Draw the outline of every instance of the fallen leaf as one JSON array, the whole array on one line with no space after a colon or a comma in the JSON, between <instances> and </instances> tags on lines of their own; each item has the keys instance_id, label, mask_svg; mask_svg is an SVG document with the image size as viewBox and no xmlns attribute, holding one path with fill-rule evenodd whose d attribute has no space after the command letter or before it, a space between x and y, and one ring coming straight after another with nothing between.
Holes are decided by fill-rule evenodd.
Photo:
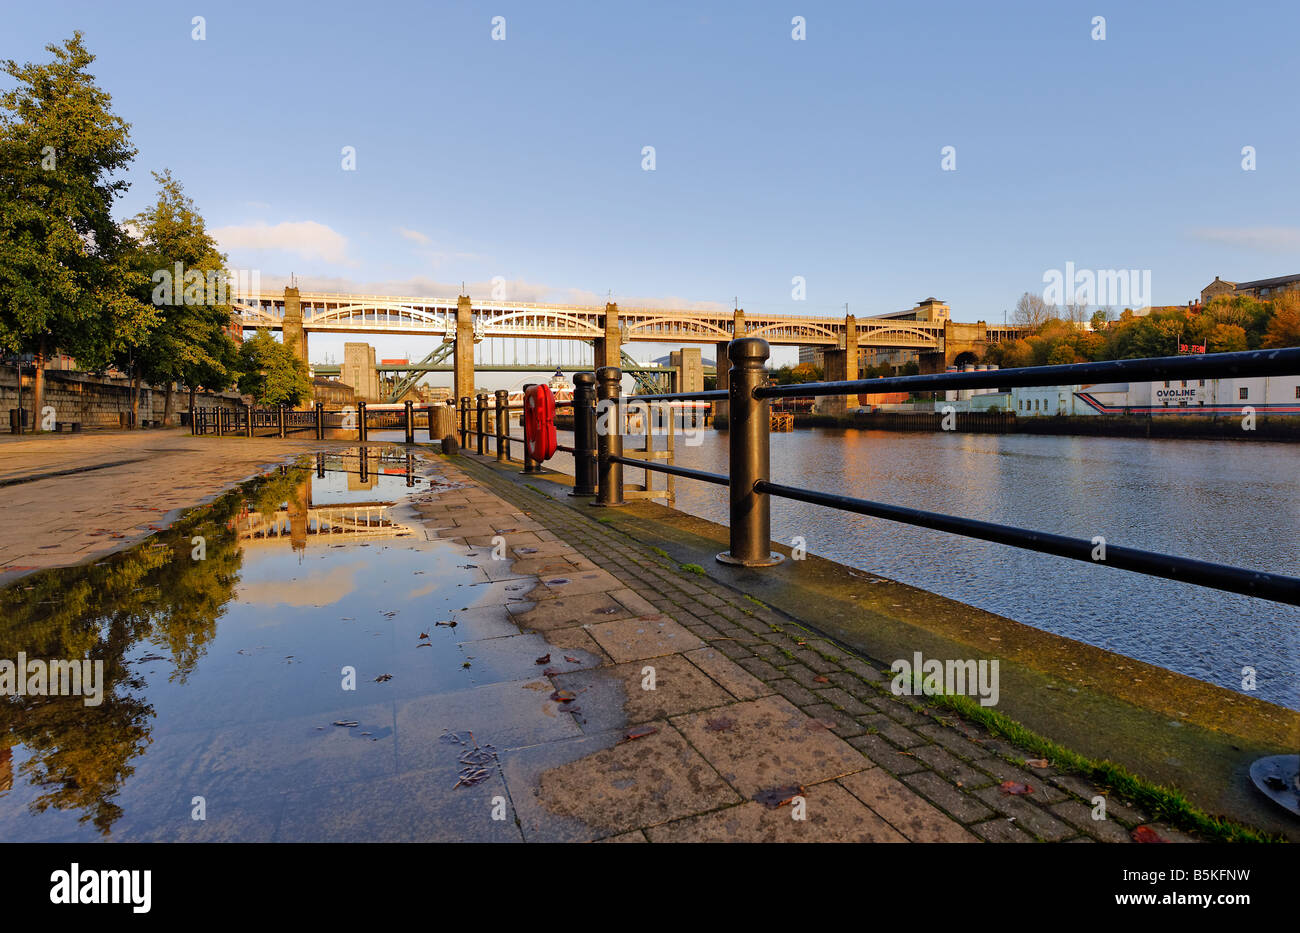
<instances>
[{"instance_id":1,"label":"fallen leaf","mask_svg":"<svg viewBox=\"0 0 1300 933\"><path fill-rule=\"evenodd\" d=\"M643 738L656 733L659 731L658 727L646 725L631 728L626 731L623 738L619 743Z\"/></svg>"},{"instance_id":2,"label":"fallen leaf","mask_svg":"<svg viewBox=\"0 0 1300 933\"><path fill-rule=\"evenodd\" d=\"M1033 792L1032 786L1025 784L1008 780L1001 783L999 787L1002 793L1013 795L1027 795Z\"/></svg>"},{"instance_id":3,"label":"fallen leaf","mask_svg":"<svg viewBox=\"0 0 1300 933\"><path fill-rule=\"evenodd\" d=\"M760 791L753 799L770 809L775 809L791 802L793 798L802 794L804 789L801 785L785 785Z\"/></svg>"},{"instance_id":4,"label":"fallen leaf","mask_svg":"<svg viewBox=\"0 0 1300 933\"><path fill-rule=\"evenodd\" d=\"M570 691L561 689L558 689L551 694L550 699L563 703L568 703L576 699L576 694Z\"/></svg>"},{"instance_id":5,"label":"fallen leaf","mask_svg":"<svg viewBox=\"0 0 1300 933\"><path fill-rule=\"evenodd\" d=\"M1026 765L1031 767L1040 769L1049 767L1049 763L1047 759L1043 759L1031 759L1026 761Z\"/></svg>"},{"instance_id":6,"label":"fallen leaf","mask_svg":"<svg viewBox=\"0 0 1300 933\"><path fill-rule=\"evenodd\" d=\"M823 683L830 683L829 679L822 675L819 675L813 678L814 682Z\"/></svg>"},{"instance_id":7,"label":"fallen leaf","mask_svg":"<svg viewBox=\"0 0 1300 933\"><path fill-rule=\"evenodd\" d=\"M1168 841L1163 838L1153 829L1149 826L1144 825L1136 827L1130 834L1135 843L1165 843Z\"/></svg>"},{"instance_id":8,"label":"fallen leaf","mask_svg":"<svg viewBox=\"0 0 1300 933\"><path fill-rule=\"evenodd\" d=\"M375 682L383 683L388 681L392 679L393 675L386 673L380 675L375 678Z\"/></svg>"},{"instance_id":9,"label":"fallen leaf","mask_svg":"<svg viewBox=\"0 0 1300 933\"><path fill-rule=\"evenodd\" d=\"M570 663L577 664L581 662L577 658L565 655L564 658L565 661Z\"/></svg>"},{"instance_id":10,"label":"fallen leaf","mask_svg":"<svg viewBox=\"0 0 1300 933\"><path fill-rule=\"evenodd\" d=\"M548 653L534 660L536 664L541 665L549 664L551 660L551 655Z\"/></svg>"},{"instance_id":11,"label":"fallen leaf","mask_svg":"<svg viewBox=\"0 0 1300 933\"><path fill-rule=\"evenodd\" d=\"M334 721L332 724L336 726L352 728L359 725L358 721L342 720Z\"/></svg>"}]
</instances>

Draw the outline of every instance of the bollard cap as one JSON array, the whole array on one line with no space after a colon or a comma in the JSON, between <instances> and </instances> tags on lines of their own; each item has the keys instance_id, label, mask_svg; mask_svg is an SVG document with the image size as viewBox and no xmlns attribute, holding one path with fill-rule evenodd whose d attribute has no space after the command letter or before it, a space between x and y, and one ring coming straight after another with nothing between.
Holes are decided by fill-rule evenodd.
<instances>
[{"instance_id":1,"label":"bollard cap","mask_svg":"<svg viewBox=\"0 0 1300 933\"><path fill-rule=\"evenodd\" d=\"M575 386L582 385L594 385L596 382L596 374L592 372L578 372L573 375L573 381Z\"/></svg>"},{"instance_id":2,"label":"bollard cap","mask_svg":"<svg viewBox=\"0 0 1300 933\"><path fill-rule=\"evenodd\" d=\"M728 358L734 363L756 363L760 364L771 356L768 341L757 337L743 337L731 341L728 347Z\"/></svg>"}]
</instances>

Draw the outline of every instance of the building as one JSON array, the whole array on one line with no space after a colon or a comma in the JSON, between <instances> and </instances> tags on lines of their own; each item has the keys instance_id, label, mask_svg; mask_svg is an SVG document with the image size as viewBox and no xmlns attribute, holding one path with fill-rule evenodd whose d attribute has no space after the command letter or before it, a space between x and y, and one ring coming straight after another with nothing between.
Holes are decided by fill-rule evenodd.
<instances>
[{"instance_id":1,"label":"building","mask_svg":"<svg viewBox=\"0 0 1300 933\"><path fill-rule=\"evenodd\" d=\"M340 380L353 388L357 399L368 402L381 400L381 390L379 377L376 368L376 356L374 348L367 343L355 342L347 342L344 346L344 358L340 366Z\"/></svg>"},{"instance_id":2,"label":"building","mask_svg":"<svg viewBox=\"0 0 1300 933\"><path fill-rule=\"evenodd\" d=\"M1010 409L1020 417L1067 415L1121 415L1125 414L1242 416L1244 408L1249 407L1259 416L1300 415L1300 376L1291 376L1096 384L1017 388L1001 394L1007 397Z\"/></svg>"},{"instance_id":3,"label":"building","mask_svg":"<svg viewBox=\"0 0 1300 933\"><path fill-rule=\"evenodd\" d=\"M1284 292L1300 290L1300 274L1294 274L1244 282L1232 282L1223 280L1218 277L1201 291L1201 303L1205 304L1215 297L1222 295L1245 295L1260 300L1269 300Z\"/></svg>"},{"instance_id":4,"label":"building","mask_svg":"<svg viewBox=\"0 0 1300 933\"><path fill-rule=\"evenodd\" d=\"M356 395L353 387L337 379L333 379L323 376L314 376L313 381L313 402L321 403L326 409L345 407L354 405L356 401Z\"/></svg>"}]
</instances>

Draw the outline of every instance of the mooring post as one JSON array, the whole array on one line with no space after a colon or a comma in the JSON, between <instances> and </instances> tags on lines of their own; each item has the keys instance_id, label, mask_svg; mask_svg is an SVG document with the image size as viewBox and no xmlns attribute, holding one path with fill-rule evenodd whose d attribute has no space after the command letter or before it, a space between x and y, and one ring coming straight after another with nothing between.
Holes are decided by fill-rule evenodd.
<instances>
[{"instance_id":1,"label":"mooring post","mask_svg":"<svg viewBox=\"0 0 1300 933\"><path fill-rule=\"evenodd\" d=\"M278 411L278 434L281 439L287 437L286 422L286 405L280 404Z\"/></svg>"},{"instance_id":2,"label":"mooring post","mask_svg":"<svg viewBox=\"0 0 1300 933\"><path fill-rule=\"evenodd\" d=\"M509 453L508 408L509 395L508 390L498 389L495 393L495 423L496 445L496 461L501 462L507 462L510 458Z\"/></svg>"},{"instance_id":3,"label":"mooring post","mask_svg":"<svg viewBox=\"0 0 1300 933\"><path fill-rule=\"evenodd\" d=\"M486 423L487 401L488 397L486 393L478 393L476 397L476 422L477 444L477 453L481 456L486 453Z\"/></svg>"},{"instance_id":4,"label":"mooring post","mask_svg":"<svg viewBox=\"0 0 1300 933\"><path fill-rule=\"evenodd\" d=\"M575 483L571 496L591 496L596 494L596 464L595 460L597 439L596 430L596 374L589 372L581 372L574 375L574 391L573 395Z\"/></svg>"},{"instance_id":5,"label":"mooring post","mask_svg":"<svg viewBox=\"0 0 1300 933\"><path fill-rule=\"evenodd\" d=\"M192 405L189 410L190 414L189 418L190 422L192 436L197 436L196 413L196 407Z\"/></svg>"},{"instance_id":6,"label":"mooring post","mask_svg":"<svg viewBox=\"0 0 1300 933\"><path fill-rule=\"evenodd\" d=\"M318 401L314 404L315 414L315 429L316 439L320 440L323 439L323 432L324 428L323 419L323 403Z\"/></svg>"},{"instance_id":7,"label":"mooring post","mask_svg":"<svg viewBox=\"0 0 1300 933\"><path fill-rule=\"evenodd\" d=\"M413 402L409 399L405 401L405 442L408 444L414 444L414 419Z\"/></svg>"},{"instance_id":8,"label":"mooring post","mask_svg":"<svg viewBox=\"0 0 1300 933\"><path fill-rule=\"evenodd\" d=\"M466 396L462 396L460 400L460 411L459 415L460 429L460 446L462 450L467 446L468 439L469 411L470 398Z\"/></svg>"},{"instance_id":9,"label":"mooring post","mask_svg":"<svg viewBox=\"0 0 1300 933\"><path fill-rule=\"evenodd\" d=\"M610 457L621 457L623 451L622 438L621 371L619 367L605 366L596 371L596 390L597 406L595 424L598 445L597 498L590 505L605 507L615 507L624 505L622 464L612 461Z\"/></svg>"},{"instance_id":10,"label":"mooring post","mask_svg":"<svg viewBox=\"0 0 1300 933\"><path fill-rule=\"evenodd\" d=\"M359 441L364 442L367 440L367 418L366 403L363 401L358 401L358 421Z\"/></svg>"},{"instance_id":11,"label":"mooring post","mask_svg":"<svg viewBox=\"0 0 1300 933\"><path fill-rule=\"evenodd\" d=\"M729 369L729 446L730 550L717 555L717 561L751 567L772 566L784 558L770 549L770 496L755 490L756 484L770 480L770 417L768 400L755 398L754 391L764 382L764 365L769 356L769 344L760 338L746 337L731 341L728 348Z\"/></svg>"},{"instance_id":12,"label":"mooring post","mask_svg":"<svg viewBox=\"0 0 1300 933\"><path fill-rule=\"evenodd\" d=\"M536 384L524 384L522 394L523 406L521 416L521 427L524 435L523 454L524 467L521 473L528 474L541 471L535 465L531 455L529 443L530 433L528 425L527 408L528 391Z\"/></svg>"},{"instance_id":13,"label":"mooring post","mask_svg":"<svg viewBox=\"0 0 1300 933\"><path fill-rule=\"evenodd\" d=\"M252 405L246 405L244 408L247 421L246 426L246 436L250 438L255 437L254 428L254 409Z\"/></svg>"}]
</instances>

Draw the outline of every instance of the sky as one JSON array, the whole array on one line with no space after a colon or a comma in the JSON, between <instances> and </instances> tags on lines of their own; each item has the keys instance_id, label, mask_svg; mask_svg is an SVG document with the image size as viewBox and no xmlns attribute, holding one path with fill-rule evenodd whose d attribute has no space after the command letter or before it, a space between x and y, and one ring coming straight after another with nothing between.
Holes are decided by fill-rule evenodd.
<instances>
[{"instance_id":1,"label":"sky","mask_svg":"<svg viewBox=\"0 0 1300 933\"><path fill-rule=\"evenodd\" d=\"M303 289L434 296L489 293L497 276L517 300L664 305L821 315L869 315L902 310L931 295L949 302L954 320L1000 322L1024 291L1042 292L1050 269L1149 269L1152 304L1186 303L1217 275L1236 281L1300 272L1300 123L1294 115L1300 3L1177 2L879 3L858 2L642 3L218 2L113 2L6 4L0 57L46 61L43 46L81 29L97 61L90 67L140 149L116 213L128 218L153 199L150 171L168 168L182 181L235 268L255 269L272 288L296 274ZM372 338L380 356L423 356L432 340ZM314 336L311 357L340 356L342 339ZM637 357L664 355L669 347L638 345ZM493 17L504 17L504 39L493 39ZM355 148L355 170L344 169L344 147ZM793 298L795 276L803 276L806 298ZM1253 147L1255 168L1242 168L1246 146ZM800 16L806 38L792 38Z\"/></svg>"}]
</instances>

